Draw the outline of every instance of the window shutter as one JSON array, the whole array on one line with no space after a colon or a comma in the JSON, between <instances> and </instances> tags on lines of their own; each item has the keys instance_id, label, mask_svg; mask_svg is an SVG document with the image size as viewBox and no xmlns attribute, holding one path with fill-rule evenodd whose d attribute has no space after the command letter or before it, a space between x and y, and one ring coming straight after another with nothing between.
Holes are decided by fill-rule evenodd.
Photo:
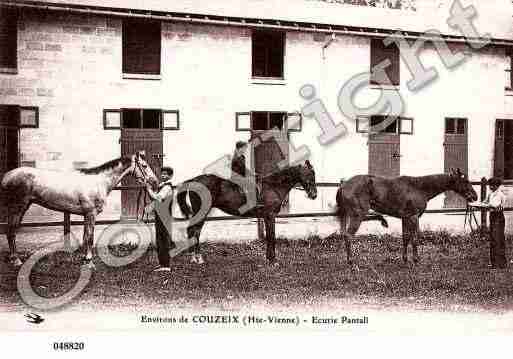
<instances>
[{"instance_id":1,"label":"window shutter","mask_svg":"<svg viewBox=\"0 0 513 359\"><path fill-rule=\"evenodd\" d=\"M287 128L289 132L300 132L302 129L302 117L301 113L297 112L293 112L295 113L288 113L287 116Z\"/></svg>"},{"instance_id":2,"label":"window shutter","mask_svg":"<svg viewBox=\"0 0 513 359\"><path fill-rule=\"evenodd\" d=\"M39 111L38 107L20 107L19 110L19 126L22 128L38 128L39 126Z\"/></svg>"},{"instance_id":3,"label":"window shutter","mask_svg":"<svg viewBox=\"0 0 513 359\"><path fill-rule=\"evenodd\" d=\"M180 124L179 111L177 110L163 110L162 113L162 129L165 130L179 130L180 128Z\"/></svg>"},{"instance_id":4,"label":"window shutter","mask_svg":"<svg viewBox=\"0 0 513 359\"><path fill-rule=\"evenodd\" d=\"M104 129L120 129L121 127L121 111L118 109L104 109L103 112L103 117Z\"/></svg>"},{"instance_id":5,"label":"window shutter","mask_svg":"<svg viewBox=\"0 0 513 359\"><path fill-rule=\"evenodd\" d=\"M513 51L512 47L507 47L506 50L507 63L505 71L505 88L508 89L512 89L513 87L513 76L511 75L513 67Z\"/></svg>"},{"instance_id":6,"label":"window shutter","mask_svg":"<svg viewBox=\"0 0 513 359\"><path fill-rule=\"evenodd\" d=\"M237 112L236 115L236 131L250 131L251 129L251 116L250 112Z\"/></svg>"},{"instance_id":7,"label":"window shutter","mask_svg":"<svg viewBox=\"0 0 513 359\"><path fill-rule=\"evenodd\" d=\"M400 133L403 134L413 134L413 118L400 118Z\"/></svg>"},{"instance_id":8,"label":"window shutter","mask_svg":"<svg viewBox=\"0 0 513 359\"><path fill-rule=\"evenodd\" d=\"M17 14L16 10L4 8L0 8L0 68L8 68L13 69L17 68Z\"/></svg>"}]
</instances>

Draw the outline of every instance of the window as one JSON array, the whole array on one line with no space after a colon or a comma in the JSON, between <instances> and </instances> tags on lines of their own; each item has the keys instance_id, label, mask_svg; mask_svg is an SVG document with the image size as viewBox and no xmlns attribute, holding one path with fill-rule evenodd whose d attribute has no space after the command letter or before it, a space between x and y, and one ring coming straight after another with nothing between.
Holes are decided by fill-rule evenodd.
<instances>
[{"instance_id":1,"label":"window","mask_svg":"<svg viewBox=\"0 0 513 359\"><path fill-rule=\"evenodd\" d=\"M509 90L513 90L513 78L511 74L513 58L513 48L507 46L506 51L506 56L507 64L505 70L505 89Z\"/></svg>"},{"instance_id":2,"label":"window","mask_svg":"<svg viewBox=\"0 0 513 359\"><path fill-rule=\"evenodd\" d=\"M503 139L504 137L504 120L497 120L496 123L496 138L499 139Z\"/></svg>"},{"instance_id":3,"label":"window","mask_svg":"<svg viewBox=\"0 0 513 359\"><path fill-rule=\"evenodd\" d=\"M38 107L33 107L13 105L0 105L0 125L6 126L12 128L39 128L39 111Z\"/></svg>"},{"instance_id":4,"label":"window","mask_svg":"<svg viewBox=\"0 0 513 359\"><path fill-rule=\"evenodd\" d=\"M15 9L5 8L0 8L0 73L16 73L17 65L17 13Z\"/></svg>"},{"instance_id":5,"label":"window","mask_svg":"<svg viewBox=\"0 0 513 359\"><path fill-rule=\"evenodd\" d=\"M123 73L130 74L155 75L160 75L161 67L161 23L154 21L126 19L123 23Z\"/></svg>"},{"instance_id":6,"label":"window","mask_svg":"<svg viewBox=\"0 0 513 359\"><path fill-rule=\"evenodd\" d=\"M125 128L155 129L159 129L161 125L160 126L161 116L161 110L149 109L122 109L121 115L122 121L122 127Z\"/></svg>"},{"instance_id":7,"label":"window","mask_svg":"<svg viewBox=\"0 0 513 359\"><path fill-rule=\"evenodd\" d=\"M383 130L379 132L382 133L395 134L413 134L413 118L398 117ZM368 133L369 131L368 127L369 121L367 117L356 118L356 131L360 133ZM375 116L371 116L370 123L372 127L380 125L388 116L377 115Z\"/></svg>"},{"instance_id":8,"label":"window","mask_svg":"<svg viewBox=\"0 0 513 359\"><path fill-rule=\"evenodd\" d=\"M372 73L372 69L377 65L384 60L388 59L391 63L385 70L391 82L389 85L399 86L400 82L400 59L399 50L394 42L386 47L381 39L371 39L371 68L370 72ZM373 78L371 76L371 84L381 84L379 79Z\"/></svg>"},{"instance_id":9,"label":"window","mask_svg":"<svg viewBox=\"0 0 513 359\"><path fill-rule=\"evenodd\" d=\"M250 131L254 130L259 131L263 131L277 128L282 131L284 128L289 132L300 132L302 127L302 117L300 113L273 112L271 111L255 111L251 112L236 112L236 131Z\"/></svg>"},{"instance_id":10,"label":"window","mask_svg":"<svg viewBox=\"0 0 513 359\"><path fill-rule=\"evenodd\" d=\"M254 30L252 37L252 76L255 78L273 78L284 79L284 61L285 39L285 33L274 31L266 31Z\"/></svg>"},{"instance_id":11,"label":"window","mask_svg":"<svg viewBox=\"0 0 513 359\"><path fill-rule=\"evenodd\" d=\"M398 123L397 119L395 120L394 120L384 129L380 132L394 134L398 133ZM383 123L388 118L385 116L372 116L370 121L371 127L376 127Z\"/></svg>"},{"instance_id":12,"label":"window","mask_svg":"<svg viewBox=\"0 0 513 359\"><path fill-rule=\"evenodd\" d=\"M135 129L152 129L175 130L179 130L179 112L175 110L147 109L105 109L103 112L103 117L104 129L118 129L122 128Z\"/></svg>"},{"instance_id":13,"label":"window","mask_svg":"<svg viewBox=\"0 0 513 359\"><path fill-rule=\"evenodd\" d=\"M450 134L465 135L466 131L466 127L467 119L465 118L446 118L445 121L445 134Z\"/></svg>"}]
</instances>

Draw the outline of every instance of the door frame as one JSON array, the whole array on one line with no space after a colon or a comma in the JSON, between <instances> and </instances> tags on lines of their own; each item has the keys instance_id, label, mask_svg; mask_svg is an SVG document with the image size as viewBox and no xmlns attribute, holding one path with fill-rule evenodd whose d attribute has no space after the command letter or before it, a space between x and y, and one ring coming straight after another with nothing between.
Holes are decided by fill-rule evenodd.
<instances>
[{"instance_id":1,"label":"door frame","mask_svg":"<svg viewBox=\"0 0 513 359\"><path fill-rule=\"evenodd\" d=\"M5 168L2 168L0 174L0 180L2 179L3 175L12 169L20 166L20 108L18 105L2 104L1 107L8 107L17 108L17 112L13 112L13 115L17 117L11 121L13 122L4 124L0 123L0 136L5 136L6 144L8 136L7 131L15 131L16 134L15 139L16 143L15 160L15 166L12 168L8 166L9 162L6 158L13 155L13 154L9 152L9 146L5 146L5 148L0 148L0 151L6 151L2 154L5 155L6 160L5 164L6 164ZM5 223L7 220L7 214L0 211L0 223ZM0 227L0 233L4 233L4 229ZM0 194L3 198L3 193Z\"/></svg>"},{"instance_id":2,"label":"door frame","mask_svg":"<svg viewBox=\"0 0 513 359\"><path fill-rule=\"evenodd\" d=\"M281 136L285 135L286 137L287 145L290 137L288 125L288 118L291 114L286 111L249 111L250 119L250 128L249 126L250 138L250 168L251 172L256 174L256 158L255 154L256 148L253 141L251 141L254 137L254 136L264 132L271 131L271 129L259 130L253 130L254 124L253 120L254 113L263 112L268 114L268 122L267 127L270 127L271 114L283 114L283 123L281 131L280 129ZM290 209L290 198L288 194L285 199L281 209L280 214L284 214L289 213ZM288 148L285 155L281 150L280 146L280 152L284 155L286 160L290 160Z\"/></svg>"},{"instance_id":3,"label":"door frame","mask_svg":"<svg viewBox=\"0 0 513 359\"><path fill-rule=\"evenodd\" d=\"M469 167L469 129L470 117L466 115L452 115L443 117L443 167L444 173L448 173L452 169L447 162L447 147L450 145L464 145L466 154L465 159L464 168L460 168L463 172L468 173ZM444 199L443 208L465 208L465 200L459 195L452 191L447 191L444 195ZM452 119L459 120L464 119L464 134L458 134L458 129L457 120L455 123L454 133L447 133L447 119Z\"/></svg>"},{"instance_id":4,"label":"door frame","mask_svg":"<svg viewBox=\"0 0 513 359\"><path fill-rule=\"evenodd\" d=\"M163 148L164 144L163 137L163 115L164 111L160 109L150 108L130 108L122 108L119 110L120 114L120 151L122 156L126 155L128 154L123 152L126 141L131 141L130 133L139 133L144 134L144 132L159 133L159 140L160 144L159 149L160 153L158 157L154 156L150 159L147 159L149 163L155 164L154 159L158 164L158 168L151 167L157 177L159 177L161 169L163 165L163 155L164 157ZM135 219L137 217L128 213L131 207L129 204L132 200L136 201L138 195L134 189L122 190L121 201L121 210L120 217L125 220ZM128 128L124 127L124 122L123 115L125 110L141 110L140 127L138 128ZM143 122L144 120L142 116L143 110L160 111L158 128L143 128ZM132 139L137 140L144 139L144 137L135 137Z\"/></svg>"},{"instance_id":5,"label":"door frame","mask_svg":"<svg viewBox=\"0 0 513 359\"><path fill-rule=\"evenodd\" d=\"M395 121L396 121L395 128L395 132L387 132L383 131L379 133L372 133L368 134L368 143L367 141L368 149L368 174L372 174L382 176L387 176L380 173L372 173L371 169L373 168L372 154L371 156L372 151L371 146L375 144L383 144L398 145L398 152L392 153L391 156L392 156L391 160L394 160L398 162L398 168L397 173L394 173L387 177L393 177L401 175L401 132L402 134L401 125L403 120L413 120L409 118L398 117ZM372 118L380 116L383 117L387 117L382 115L375 115L367 119L367 121L372 121ZM413 133L413 121L412 126L411 133ZM369 122L369 126L373 124ZM359 124L359 120L357 126L357 128Z\"/></svg>"}]
</instances>

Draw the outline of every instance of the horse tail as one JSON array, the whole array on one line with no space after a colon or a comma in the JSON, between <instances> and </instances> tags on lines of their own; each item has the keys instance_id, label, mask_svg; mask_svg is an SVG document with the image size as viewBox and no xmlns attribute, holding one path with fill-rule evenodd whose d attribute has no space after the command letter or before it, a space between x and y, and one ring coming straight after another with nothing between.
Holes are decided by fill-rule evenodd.
<instances>
[{"instance_id":1,"label":"horse tail","mask_svg":"<svg viewBox=\"0 0 513 359\"><path fill-rule=\"evenodd\" d=\"M12 178L11 172L7 172L1 177L0 188L3 189L7 190L11 183L11 176Z\"/></svg>"},{"instance_id":2,"label":"horse tail","mask_svg":"<svg viewBox=\"0 0 513 359\"><path fill-rule=\"evenodd\" d=\"M345 231L346 223L346 211L344 207L343 198L342 187L340 186L337 191L336 196L335 217L336 215L337 219L340 223L341 227L341 231Z\"/></svg>"},{"instance_id":3,"label":"horse tail","mask_svg":"<svg viewBox=\"0 0 513 359\"><path fill-rule=\"evenodd\" d=\"M369 198L369 202L371 206L379 200L379 198L378 194L374 185L373 177L372 176L368 176L367 186ZM386 219L380 214L377 213L373 215L372 214L368 220L376 220L380 221L381 225L386 228L388 228L388 223Z\"/></svg>"},{"instance_id":4,"label":"horse tail","mask_svg":"<svg viewBox=\"0 0 513 359\"><path fill-rule=\"evenodd\" d=\"M387 220L383 217L385 216L379 215L378 214L378 219L383 227L388 228L388 225L389 227Z\"/></svg>"},{"instance_id":5,"label":"horse tail","mask_svg":"<svg viewBox=\"0 0 513 359\"><path fill-rule=\"evenodd\" d=\"M187 219L189 219L193 213L192 209L187 203L187 198L189 191L187 190L183 190L178 193L177 197L177 201L180 209L183 214L186 218Z\"/></svg>"}]
</instances>

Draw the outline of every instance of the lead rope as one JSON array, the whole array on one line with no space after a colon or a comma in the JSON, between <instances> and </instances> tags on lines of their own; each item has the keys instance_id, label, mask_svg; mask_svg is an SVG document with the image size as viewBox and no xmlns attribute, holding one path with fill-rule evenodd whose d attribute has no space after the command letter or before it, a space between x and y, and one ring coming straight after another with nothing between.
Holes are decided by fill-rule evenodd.
<instances>
[{"instance_id":1,"label":"lead rope","mask_svg":"<svg viewBox=\"0 0 513 359\"><path fill-rule=\"evenodd\" d=\"M148 199L148 193L145 189L144 193L144 197L143 202L145 209L148 204L147 197ZM147 211L146 214L143 210L143 219L142 219L144 223L148 223L149 221L149 214ZM144 215L146 215L146 218L144 218Z\"/></svg>"}]
</instances>

